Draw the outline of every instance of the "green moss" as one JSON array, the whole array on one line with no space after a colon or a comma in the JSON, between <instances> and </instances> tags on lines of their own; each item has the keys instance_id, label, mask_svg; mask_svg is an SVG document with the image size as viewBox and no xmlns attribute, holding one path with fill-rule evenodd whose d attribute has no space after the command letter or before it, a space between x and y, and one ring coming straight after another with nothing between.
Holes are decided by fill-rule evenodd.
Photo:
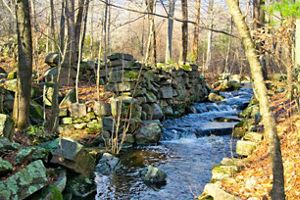
<instances>
[{"instance_id":1,"label":"green moss","mask_svg":"<svg viewBox=\"0 0 300 200\"><path fill-rule=\"evenodd\" d=\"M124 77L131 80L136 80L138 77L139 73L136 71L125 71L124 73Z\"/></svg>"},{"instance_id":2,"label":"green moss","mask_svg":"<svg viewBox=\"0 0 300 200\"><path fill-rule=\"evenodd\" d=\"M52 193L51 200L63 200L63 196L61 192L60 191L57 186L53 185L50 185L49 187L50 189L51 195Z\"/></svg>"}]
</instances>

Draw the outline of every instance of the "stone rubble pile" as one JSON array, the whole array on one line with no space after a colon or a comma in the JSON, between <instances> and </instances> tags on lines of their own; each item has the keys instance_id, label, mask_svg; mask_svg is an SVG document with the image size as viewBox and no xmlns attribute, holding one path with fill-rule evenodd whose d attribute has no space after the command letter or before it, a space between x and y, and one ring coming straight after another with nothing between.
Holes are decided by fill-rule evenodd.
<instances>
[{"instance_id":1,"label":"stone rubble pile","mask_svg":"<svg viewBox=\"0 0 300 200\"><path fill-rule=\"evenodd\" d=\"M102 132L108 139L112 133L118 130L120 134L126 130L127 143L149 144L158 142L161 134L161 129L160 120L167 118L178 117L186 113L186 111L190 104L206 99L209 91L203 78L198 71L198 67L192 64L189 70L183 70L183 69L168 71L143 65L135 60L131 55L117 53L108 57L108 67L107 74L103 65L100 73L102 82L105 82L105 90L114 93L114 96L110 98L108 102L101 102L95 101L76 104L74 99L69 98L69 103L66 107L61 108L60 117L61 124L59 129L61 132L72 129L77 130L86 130L89 132Z\"/></svg>"}]
</instances>

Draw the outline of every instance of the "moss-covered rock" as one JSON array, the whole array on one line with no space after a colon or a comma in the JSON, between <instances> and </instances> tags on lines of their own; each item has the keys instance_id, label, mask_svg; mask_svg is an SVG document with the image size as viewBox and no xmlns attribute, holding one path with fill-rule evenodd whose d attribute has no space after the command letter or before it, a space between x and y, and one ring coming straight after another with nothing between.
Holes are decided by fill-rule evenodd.
<instances>
[{"instance_id":1,"label":"moss-covered rock","mask_svg":"<svg viewBox=\"0 0 300 200\"><path fill-rule=\"evenodd\" d=\"M0 159L0 176L12 171L13 169L13 168L12 164L8 161L1 158Z\"/></svg>"},{"instance_id":2,"label":"moss-covered rock","mask_svg":"<svg viewBox=\"0 0 300 200\"><path fill-rule=\"evenodd\" d=\"M25 161L29 161L42 160L46 162L48 161L49 151L43 148L36 146L32 146L34 147L25 147L19 150L15 158L15 160L16 164L20 164L24 162Z\"/></svg>"},{"instance_id":3,"label":"moss-covered rock","mask_svg":"<svg viewBox=\"0 0 300 200\"><path fill-rule=\"evenodd\" d=\"M236 145L236 153L239 155L243 156L247 156L251 155L252 152L256 149L257 145L257 143L249 141L247 141L239 140Z\"/></svg>"},{"instance_id":4,"label":"moss-covered rock","mask_svg":"<svg viewBox=\"0 0 300 200\"><path fill-rule=\"evenodd\" d=\"M46 169L41 160L38 160L33 162L20 171L4 180L5 181L0 181L0 199L19 199L21 200L26 198L42 188L45 187L48 182L48 180L46 174Z\"/></svg>"}]
</instances>

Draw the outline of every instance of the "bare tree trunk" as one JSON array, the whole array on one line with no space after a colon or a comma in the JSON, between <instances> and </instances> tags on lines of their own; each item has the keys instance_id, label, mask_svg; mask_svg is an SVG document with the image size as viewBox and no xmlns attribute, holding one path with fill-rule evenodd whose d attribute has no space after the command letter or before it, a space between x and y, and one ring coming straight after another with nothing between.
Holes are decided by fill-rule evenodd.
<instances>
[{"instance_id":1,"label":"bare tree trunk","mask_svg":"<svg viewBox=\"0 0 300 200\"><path fill-rule=\"evenodd\" d=\"M253 28L258 32L262 29L264 28L265 16L264 10L263 8L265 5L265 0L254 0L253 3ZM266 64L265 53L261 46L265 45L263 41L256 45L256 48L259 53L259 57L262 67L264 79L267 79L267 71Z\"/></svg>"},{"instance_id":2,"label":"bare tree trunk","mask_svg":"<svg viewBox=\"0 0 300 200\"><path fill-rule=\"evenodd\" d=\"M298 68L300 67L300 18L298 19L296 19L296 24L295 22L296 26L295 39L295 66L293 67Z\"/></svg>"},{"instance_id":3,"label":"bare tree trunk","mask_svg":"<svg viewBox=\"0 0 300 200\"><path fill-rule=\"evenodd\" d=\"M199 42L200 28L200 24L201 8L201 0L196 0L195 10L196 12L196 19L194 29L194 34L193 41L192 52L195 62L198 63L199 61Z\"/></svg>"},{"instance_id":4,"label":"bare tree trunk","mask_svg":"<svg viewBox=\"0 0 300 200\"><path fill-rule=\"evenodd\" d=\"M90 0L86 0L85 3L84 7L84 11L83 26L83 33L82 37L81 46L82 52L84 48L84 43L86 34L87 24L88 12L89 8ZM81 54L80 60L82 59L82 55Z\"/></svg>"},{"instance_id":5,"label":"bare tree trunk","mask_svg":"<svg viewBox=\"0 0 300 200\"><path fill-rule=\"evenodd\" d=\"M56 34L55 31L55 21L54 8L54 4L53 0L50 0L50 30L52 31L50 31L52 39L51 44L51 51L55 51L55 43L56 39L55 34Z\"/></svg>"},{"instance_id":6,"label":"bare tree trunk","mask_svg":"<svg viewBox=\"0 0 300 200\"><path fill-rule=\"evenodd\" d=\"M112 51L111 46L111 6L109 6L108 9L108 17L107 21L108 19L107 28L107 49L108 55L111 55ZM111 0L108 0L109 5L111 2Z\"/></svg>"},{"instance_id":7,"label":"bare tree trunk","mask_svg":"<svg viewBox=\"0 0 300 200\"><path fill-rule=\"evenodd\" d=\"M229 73L230 72L229 67L229 61L231 53L232 39L230 36L229 39L227 49L225 61L224 71L225 73ZM230 32L228 33L232 34L233 28L233 20L231 16L230 21L229 30Z\"/></svg>"},{"instance_id":8,"label":"bare tree trunk","mask_svg":"<svg viewBox=\"0 0 300 200\"><path fill-rule=\"evenodd\" d=\"M61 7L61 12L60 27L60 38L59 36L60 40L60 44L59 46L62 51L64 50L65 43L64 38L65 40L65 14L66 16L65 10L66 12L65 7L65 2L66 1L62 0ZM62 52L63 55L66 52Z\"/></svg>"},{"instance_id":9,"label":"bare tree trunk","mask_svg":"<svg viewBox=\"0 0 300 200\"><path fill-rule=\"evenodd\" d=\"M184 23L183 21L182 26L182 60L184 64L187 62L188 44L188 12L188 5L187 0L181 0L182 8L182 15Z\"/></svg>"},{"instance_id":10,"label":"bare tree trunk","mask_svg":"<svg viewBox=\"0 0 300 200\"><path fill-rule=\"evenodd\" d=\"M211 30L208 30L207 46L206 61L206 67L204 68L209 69L211 67L212 53L212 46L213 32L212 32L214 20L213 21L214 9L214 0L209 0L208 12L209 18L209 29Z\"/></svg>"},{"instance_id":11,"label":"bare tree trunk","mask_svg":"<svg viewBox=\"0 0 300 200\"><path fill-rule=\"evenodd\" d=\"M145 57L145 61L146 63L150 63L151 53L152 55L152 64L156 64L157 63L156 46L156 36L155 23L155 19L154 15L148 15L149 31L147 48ZM153 0L148 0L146 1L147 9L148 13L155 13L155 1Z\"/></svg>"},{"instance_id":12,"label":"bare tree trunk","mask_svg":"<svg viewBox=\"0 0 300 200\"><path fill-rule=\"evenodd\" d=\"M108 2L109 4L108 0L106 0L105 3L104 15L103 32L103 45L104 43L103 48L104 46L103 52L104 56L105 70L105 76L107 81L108 77L108 70L107 53L107 32L108 16Z\"/></svg>"},{"instance_id":13,"label":"bare tree trunk","mask_svg":"<svg viewBox=\"0 0 300 200\"><path fill-rule=\"evenodd\" d=\"M167 30L166 48L165 62L167 63L168 61L172 60L172 52L173 32L174 20L172 18L174 17L175 7L176 0L169 0L169 14Z\"/></svg>"},{"instance_id":14,"label":"bare tree trunk","mask_svg":"<svg viewBox=\"0 0 300 200\"><path fill-rule=\"evenodd\" d=\"M76 51L75 51L76 53L79 48L80 38L81 31L84 15L85 0L79 0L78 3L78 9L76 17L75 30L75 47ZM74 56L78 57L77 53Z\"/></svg>"},{"instance_id":15,"label":"bare tree trunk","mask_svg":"<svg viewBox=\"0 0 300 200\"><path fill-rule=\"evenodd\" d=\"M272 162L273 181L273 185L271 195L272 200L285 200L284 185L284 179L283 166L281 154L280 143L277 133L275 121L274 117L270 109L267 94L267 90L265 85L262 71L262 67L258 59L254 43L251 37L249 28L245 22L237 1L238 0L226 0L229 9L242 40L245 51L251 70L252 77L254 81L254 87L258 97L260 109L260 113L262 114L264 127L265 131L265 137L269 143L269 152L271 156Z\"/></svg>"},{"instance_id":16,"label":"bare tree trunk","mask_svg":"<svg viewBox=\"0 0 300 200\"><path fill-rule=\"evenodd\" d=\"M94 59L94 54L93 50L94 51L93 47L94 39L94 4L92 4L91 7L91 12L90 10L91 14L90 27L90 59Z\"/></svg>"},{"instance_id":17,"label":"bare tree trunk","mask_svg":"<svg viewBox=\"0 0 300 200\"><path fill-rule=\"evenodd\" d=\"M29 0L23 0L21 1L17 1L16 6L17 33L18 37L18 68L17 87L17 91L15 95L14 110L13 114L17 130L23 130L28 127L29 123L29 113L31 94L32 69L32 45L31 24L30 17Z\"/></svg>"},{"instance_id":18,"label":"bare tree trunk","mask_svg":"<svg viewBox=\"0 0 300 200\"><path fill-rule=\"evenodd\" d=\"M65 5L66 11L67 26L68 42L68 46L67 48L65 61L68 72L67 77L67 85L70 85L71 78L71 71L76 61L76 43L75 24L75 0L66 0L66 7Z\"/></svg>"}]
</instances>

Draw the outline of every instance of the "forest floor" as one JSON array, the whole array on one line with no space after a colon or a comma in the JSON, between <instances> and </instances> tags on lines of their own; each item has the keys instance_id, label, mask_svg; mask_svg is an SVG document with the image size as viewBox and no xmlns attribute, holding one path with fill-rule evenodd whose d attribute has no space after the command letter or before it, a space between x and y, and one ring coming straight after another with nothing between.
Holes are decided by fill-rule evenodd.
<instances>
[{"instance_id":1,"label":"forest floor","mask_svg":"<svg viewBox=\"0 0 300 200\"><path fill-rule=\"evenodd\" d=\"M297 109L296 103L284 98L284 93L279 95L275 95L271 97L271 108L276 117L278 134L280 138L284 169L285 185L286 199L297 200L295 199L300 199L300 128L300 114L291 114L293 110ZM235 175L232 180L224 180L222 183L223 188L228 192L243 199L247 199L251 197L254 199L270 199L270 193L272 186L272 167L270 155L268 153L268 144L265 139L254 152L252 155L245 159L243 166L243 170Z\"/></svg>"}]
</instances>

